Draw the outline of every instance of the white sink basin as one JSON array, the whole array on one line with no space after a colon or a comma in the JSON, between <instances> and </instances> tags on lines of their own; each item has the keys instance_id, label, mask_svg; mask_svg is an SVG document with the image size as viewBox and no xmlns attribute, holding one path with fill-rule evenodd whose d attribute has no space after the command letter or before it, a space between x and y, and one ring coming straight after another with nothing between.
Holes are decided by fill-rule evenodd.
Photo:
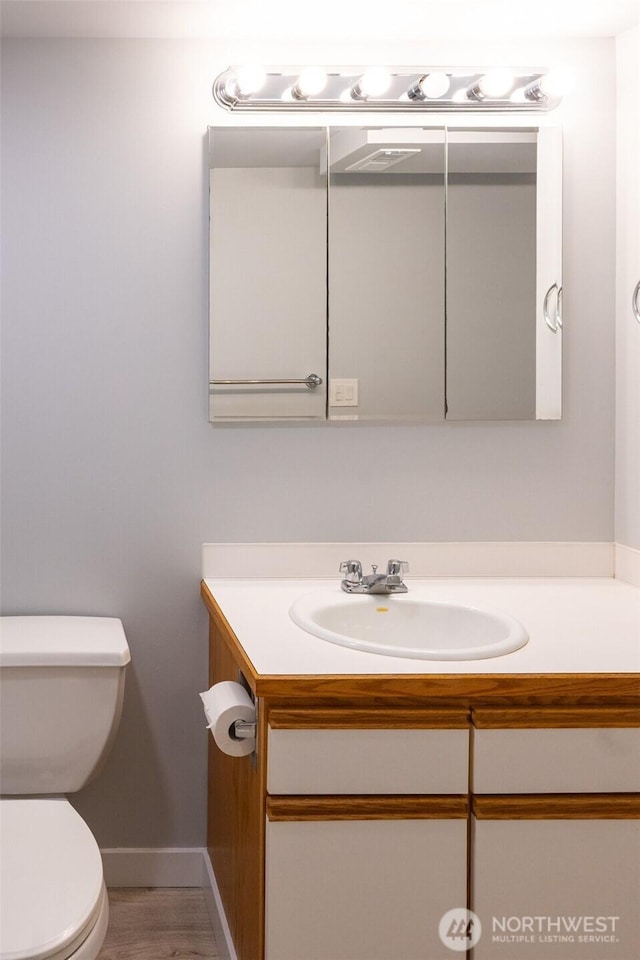
<instances>
[{"instance_id":1,"label":"white sink basin","mask_svg":"<svg viewBox=\"0 0 640 960\"><path fill-rule=\"evenodd\" d=\"M333 590L319 590L301 596L290 607L290 616L295 624L316 637L342 646L387 656L431 660L472 660L501 656L517 650L528 642L528 635L521 623L510 616L470 606L422 599L408 595L351 595Z\"/></svg>"}]
</instances>

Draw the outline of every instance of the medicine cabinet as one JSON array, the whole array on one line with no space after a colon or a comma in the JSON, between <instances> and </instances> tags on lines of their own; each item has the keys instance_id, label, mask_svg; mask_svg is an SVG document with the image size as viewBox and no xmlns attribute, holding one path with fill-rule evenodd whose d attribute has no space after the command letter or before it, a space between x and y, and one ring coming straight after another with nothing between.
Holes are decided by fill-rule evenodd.
<instances>
[{"instance_id":1,"label":"medicine cabinet","mask_svg":"<svg viewBox=\"0 0 640 960\"><path fill-rule=\"evenodd\" d=\"M244 127L210 128L210 421L215 422L302 420L312 421L439 422L446 420L558 419L561 415L562 304L562 259L561 132L559 127Z\"/></svg>"}]
</instances>

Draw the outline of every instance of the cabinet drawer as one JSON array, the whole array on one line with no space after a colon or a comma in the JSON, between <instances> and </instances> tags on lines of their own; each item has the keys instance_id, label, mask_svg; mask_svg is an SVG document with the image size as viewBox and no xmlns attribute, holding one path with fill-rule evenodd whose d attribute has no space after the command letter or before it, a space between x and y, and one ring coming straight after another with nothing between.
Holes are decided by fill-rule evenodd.
<instances>
[{"instance_id":1,"label":"cabinet drawer","mask_svg":"<svg viewBox=\"0 0 640 960\"><path fill-rule=\"evenodd\" d=\"M595 793L640 792L640 728L582 728L548 729L481 729L474 732L474 769L473 790L475 794Z\"/></svg>"},{"instance_id":2,"label":"cabinet drawer","mask_svg":"<svg viewBox=\"0 0 640 960\"><path fill-rule=\"evenodd\" d=\"M268 733L268 765L267 788L270 794L466 794L468 789L468 752L469 734L467 730L395 729L270 729Z\"/></svg>"}]
</instances>

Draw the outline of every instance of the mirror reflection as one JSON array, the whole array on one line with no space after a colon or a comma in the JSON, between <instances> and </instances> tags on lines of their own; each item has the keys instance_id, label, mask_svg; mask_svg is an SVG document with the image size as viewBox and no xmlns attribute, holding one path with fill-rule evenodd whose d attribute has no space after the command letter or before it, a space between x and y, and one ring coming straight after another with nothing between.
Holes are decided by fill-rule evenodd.
<instances>
[{"instance_id":1,"label":"mirror reflection","mask_svg":"<svg viewBox=\"0 0 640 960\"><path fill-rule=\"evenodd\" d=\"M325 128L299 129L232 128L210 130L210 419L326 419L326 299L327 255L326 174L319 169L326 136ZM302 381L311 375L322 382L316 386L308 386Z\"/></svg>"},{"instance_id":2,"label":"mirror reflection","mask_svg":"<svg viewBox=\"0 0 640 960\"><path fill-rule=\"evenodd\" d=\"M210 420L274 419L420 421L558 418L561 414L561 141L559 128L478 129L394 127L210 129L210 249L211 255Z\"/></svg>"},{"instance_id":3,"label":"mirror reflection","mask_svg":"<svg viewBox=\"0 0 640 960\"><path fill-rule=\"evenodd\" d=\"M329 418L342 419L357 415L359 419L444 420L445 408L445 348L444 327L445 305L445 129L348 129L332 130L329 145L330 167L329 196ZM349 396L337 396L333 380L354 385ZM350 404L357 390L357 406Z\"/></svg>"},{"instance_id":4,"label":"mirror reflection","mask_svg":"<svg viewBox=\"0 0 640 960\"><path fill-rule=\"evenodd\" d=\"M473 131L448 131L447 234L447 416L454 419L535 419L536 297L536 199L537 133Z\"/></svg>"}]
</instances>

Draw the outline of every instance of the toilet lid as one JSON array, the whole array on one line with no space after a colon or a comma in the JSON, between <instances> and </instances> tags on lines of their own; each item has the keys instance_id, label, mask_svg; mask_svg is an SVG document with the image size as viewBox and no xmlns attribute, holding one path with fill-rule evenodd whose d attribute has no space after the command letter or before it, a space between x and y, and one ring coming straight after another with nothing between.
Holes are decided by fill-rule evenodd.
<instances>
[{"instance_id":1,"label":"toilet lid","mask_svg":"<svg viewBox=\"0 0 640 960\"><path fill-rule=\"evenodd\" d=\"M0 960L44 960L54 955L66 957L65 946L73 948L83 931L92 927L99 909L103 880L102 860L96 841L85 822L65 798L43 799L3 798L0 802Z\"/></svg>"}]
</instances>

